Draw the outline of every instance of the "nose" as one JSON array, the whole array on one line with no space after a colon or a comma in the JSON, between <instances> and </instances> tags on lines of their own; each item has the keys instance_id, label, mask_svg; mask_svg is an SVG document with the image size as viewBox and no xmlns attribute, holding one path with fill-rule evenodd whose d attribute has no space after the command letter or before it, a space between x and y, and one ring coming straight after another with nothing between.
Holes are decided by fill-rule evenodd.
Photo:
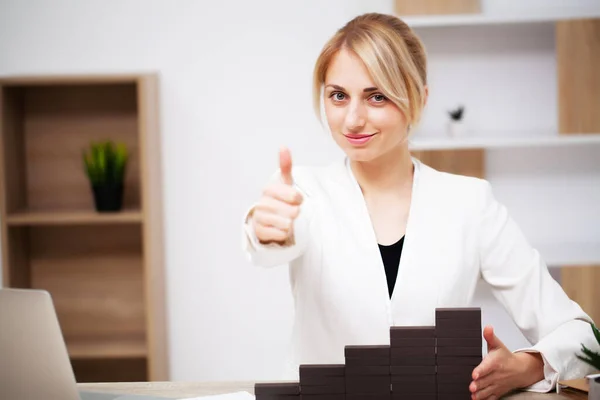
<instances>
[{"instance_id":1,"label":"nose","mask_svg":"<svg viewBox=\"0 0 600 400\"><path fill-rule=\"evenodd\" d=\"M355 101L350 103L347 109L345 120L346 128L350 131L354 132L361 131L366 123L366 111L364 105L359 101Z\"/></svg>"}]
</instances>

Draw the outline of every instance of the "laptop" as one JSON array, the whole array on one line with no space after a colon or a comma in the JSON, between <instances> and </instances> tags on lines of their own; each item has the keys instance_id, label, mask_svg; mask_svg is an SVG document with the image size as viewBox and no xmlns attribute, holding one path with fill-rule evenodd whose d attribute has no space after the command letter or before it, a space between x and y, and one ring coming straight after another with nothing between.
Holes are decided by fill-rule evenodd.
<instances>
[{"instance_id":1,"label":"laptop","mask_svg":"<svg viewBox=\"0 0 600 400\"><path fill-rule=\"evenodd\" d=\"M78 390L66 346L50 294L45 290L0 288L0 389L2 399L55 400L164 400L164 397L102 393Z\"/></svg>"}]
</instances>

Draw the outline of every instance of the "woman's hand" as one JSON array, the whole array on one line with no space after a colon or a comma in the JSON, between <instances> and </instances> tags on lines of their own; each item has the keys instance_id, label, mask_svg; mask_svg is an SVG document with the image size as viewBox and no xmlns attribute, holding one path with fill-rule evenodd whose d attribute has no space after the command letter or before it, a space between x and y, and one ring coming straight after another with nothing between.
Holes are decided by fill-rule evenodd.
<instances>
[{"instance_id":1,"label":"woman's hand","mask_svg":"<svg viewBox=\"0 0 600 400\"><path fill-rule=\"evenodd\" d=\"M473 371L473 381L469 387L472 394L472 399L481 399L494 400L513 390L530 386L544 378L544 364L540 354L523 352L519 353L513 353L497 338L491 326L486 326L483 332L488 348L488 354L480 364Z\"/></svg>"},{"instance_id":2,"label":"woman's hand","mask_svg":"<svg viewBox=\"0 0 600 400\"><path fill-rule=\"evenodd\" d=\"M292 172L292 162L290 152L286 149L280 150L280 168L282 181L270 184L263 190L263 195L255 207L252 216L252 222L256 237L263 244L272 242L283 243L290 239L293 233L293 223L300 213L300 206L302 202L302 195L293 187Z\"/></svg>"}]
</instances>

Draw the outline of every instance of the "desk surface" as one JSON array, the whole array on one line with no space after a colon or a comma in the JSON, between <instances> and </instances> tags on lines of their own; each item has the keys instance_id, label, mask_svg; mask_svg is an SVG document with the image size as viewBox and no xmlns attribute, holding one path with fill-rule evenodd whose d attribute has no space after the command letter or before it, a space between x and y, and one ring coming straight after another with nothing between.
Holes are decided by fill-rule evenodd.
<instances>
[{"instance_id":1,"label":"desk surface","mask_svg":"<svg viewBox=\"0 0 600 400\"><path fill-rule=\"evenodd\" d=\"M81 390L127 394L138 394L154 396L162 396L172 398L187 398L229 393L239 391L246 391L253 394L254 382L143 382L139 383L95 383L77 384ZM571 399L587 399L587 394L553 393L544 394L528 392L523 392L504 397L516 400L548 400Z\"/></svg>"}]
</instances>

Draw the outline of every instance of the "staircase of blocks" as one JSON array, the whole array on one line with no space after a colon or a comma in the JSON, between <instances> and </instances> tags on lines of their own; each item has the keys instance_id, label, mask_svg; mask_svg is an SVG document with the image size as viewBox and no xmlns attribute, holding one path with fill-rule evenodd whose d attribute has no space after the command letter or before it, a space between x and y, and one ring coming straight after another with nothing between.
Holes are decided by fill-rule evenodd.
<instances>
[{"instance_id":1,"label":"staircase of blocks","mask_svg":"<svg viewBox=\"0 0 600 400\"><path fill-rule=\"evenodd\" d=\"M390 345L348 345L344 347L345 364L305 364L299 366L299 380L295 382L256 383L254 389L256 400L463 400L472 398L469 387L473 370L482 360L481 308L435 308L435 326L390 326Z\"/></svg>"}]
</instances>

